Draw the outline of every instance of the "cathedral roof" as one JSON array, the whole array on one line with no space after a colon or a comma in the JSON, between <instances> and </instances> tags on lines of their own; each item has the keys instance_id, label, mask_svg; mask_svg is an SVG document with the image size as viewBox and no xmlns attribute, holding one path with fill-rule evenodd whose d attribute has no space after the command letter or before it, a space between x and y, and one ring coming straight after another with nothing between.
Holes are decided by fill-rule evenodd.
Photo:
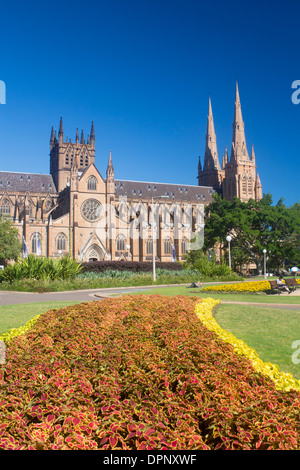
<instances>
[{"instance_id":1,"label":"cathedral roof","mask_svg":"<svg viewBox=\"0 0 300 470\"><path fill-rule=\"evenodd\" d=\"M0 171L0 190L14 191L21 192L27 192L27 191L39 193L56 193L56 190L52 176L48 174L42 174L30 173L18 172Z\"/></svg>"},{"instance_id":2,"label":"cathedral roof","mask_svg":"<svg viewBox=\"0 0 300 470\"><path fill-rule=\"evenodd\" d=\"M163 197L167 200L171 201L190 202L196 202L209 203L212 201L212 197L214 190L212 187L180 184L164 183L146 182L126 180L115 180L115 193L117 197L124 196L128 198L140 198L144 200L147 199L151 200L153 196L154 199Z\"/></svg>"}]
</instances>

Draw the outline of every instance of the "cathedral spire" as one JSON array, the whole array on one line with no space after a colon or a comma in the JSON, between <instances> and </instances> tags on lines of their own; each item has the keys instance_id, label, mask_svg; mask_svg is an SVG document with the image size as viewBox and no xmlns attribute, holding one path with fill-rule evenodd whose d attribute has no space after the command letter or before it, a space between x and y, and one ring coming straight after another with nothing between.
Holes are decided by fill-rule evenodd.
<instances>
[{"instance_id":1,"label":"cathedral spire","mask_svg":"<svg viewBox=\"0 0 300 470\"><path fill-rule=\"evenodd\" d=\"M239 93L238 84L236 81L236 89L234 109L234 115L233 130L232 143L231 158L236 160L249 160L249 157L247 149L244 128L244 124L242 116L241 103Z\"/></svg>"},{"instance_id":2,"label":"cathedral spire","mask_svg":"<svg viewBox=\"0 0 300 470\"><path fill-rule=\"evenodd\" d=\"M220 165L219 161L217 148L216 135L214 126L214 122L211 103L211 99L209 97L209 103L207 121L206 145L205 150L204 161L204 165L203 170L215 169L220 170Z\"/></svg>"},{"instance_id":3,"label":"cathedral spire","mask_svg":"<svg viewBox=\"0 0 300 470\"><path fill-rule=\"evenodd\" d=\"M63 135L64 134L63 127L63 121L61 116L60 120L59 135Z\"/></svg>"},{"instance_id":4,"label":"cathedral spire","mask_svg":"<svg viewBox=\"0 0 300 470\"><path fill-rule=\"evenodd\" d=\"M76 134L76 143L79 143L79 136L78 129L77 127Z\"/></svg>"},{"instance_id":5,"label":"cathedral spire","mask_svg":"<svg viewBox=\"0 0 300 470\"><path fill-rule=\"evenodd\" d=\"M63 121L61 116L60 120L59 133L58 132L59 139L59 143L62 144L63 142L64 131L63 130Z\"/></svg>"},{"instance_id":6,"label":"cathedral spire","mask_svg":"<svg viewBox=\"0 0 300 470\"><path fill-rule=\"evenodd\" d=\"M94 148L95 144L95 135L94 126L94 122L92 121L91 129L90 138L90 143Z\"/></svg>"},{"instance_id":7,"label":"cathedral spire","mask_svg":"<svg viewBox=\"0 0 300 470\"><path fill-rule=\"evenodd\" d=\"M80 143L83 144L85 143L84 138L84 133L83 128L81 134L81 139Z\"/></svg>"}]
</instances>

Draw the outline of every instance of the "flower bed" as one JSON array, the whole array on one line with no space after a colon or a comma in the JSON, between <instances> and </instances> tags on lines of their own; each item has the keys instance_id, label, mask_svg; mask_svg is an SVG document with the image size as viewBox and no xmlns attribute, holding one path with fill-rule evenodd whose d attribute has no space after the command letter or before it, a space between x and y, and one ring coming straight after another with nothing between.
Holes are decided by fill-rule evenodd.
<instances>
[{"instance_id":1,"label":"flower bed","mask_svg":"<svg viewBox=\"0 0 300 470\"><path fill-rule=\"evenodd\" d=\"M206 292L229 293L256 293L267 292L271 290L271 286L268 280L262 281L254 281L225 284L216 285L212 286L204 287L201 292ZM300 279L296 279L297 282L300 286Z\"/></svg>"},{"instance_id":2,"label":"flower bed","mask_svg":"<svg viewBox=\"0 0 300 470\"><path fill-rule=\"evenodd\" d=\"M299 424L300 393L296 391L285 392L276 388L273 381L256 370L249 359L236 353L232 345L227 343L196 316L209 312L214 304L211 299L204 300L194 313L200 298L151 296L130 296L78 305L59 310L52 310L40 316L30 330L10 340L7 345L7 363L0 368L0 449L26 450L31 449L124 449L128 450L157 449L178 450L201 449L300 449Z\"/></svg>"},{"instance_id":3,"label":"flower bed","mask_svg":"<svg viewBox=\"0 0 300 470\"><path fill-rule=\"evenodd\" d=\"M255 293L269 291L271 288L269 281L251 281L249 282L244 282L209 286L202 289L202 292L208 292L233 293L231 292L238 293Z\"/></svg>"}]
</instances>

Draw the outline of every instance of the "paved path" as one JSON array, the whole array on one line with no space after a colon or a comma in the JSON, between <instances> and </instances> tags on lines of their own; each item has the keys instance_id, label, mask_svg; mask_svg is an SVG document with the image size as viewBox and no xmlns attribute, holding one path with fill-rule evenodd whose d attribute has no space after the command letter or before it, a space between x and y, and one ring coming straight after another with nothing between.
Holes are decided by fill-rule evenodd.
<instances>
[{"instance_id":1,"label":"paved path","mask_svg":"<svg viewBox=\"0 0 300 470\"><path fill-rule=\"evenodd\" d=\"M162 285L164 286L144 286L128 287L112 288L96 289L45 293L36 293L0 291L0 305L17 304L54 301L86 302L95 300L99 301L104 298L109 297L113 294L121 295L125 293L135 292L149 290L168 286ZM225 304L237 304L246 305L244 304L273 308L280 308L298 310L300 311L300 303L295 305L280 303L280 298L287 296L300 296L300 289L297 289L296 291L290 294L285 294L277 295L278 299L277 303L242 302L222 301Z\"/></svg>"}]
</instances>

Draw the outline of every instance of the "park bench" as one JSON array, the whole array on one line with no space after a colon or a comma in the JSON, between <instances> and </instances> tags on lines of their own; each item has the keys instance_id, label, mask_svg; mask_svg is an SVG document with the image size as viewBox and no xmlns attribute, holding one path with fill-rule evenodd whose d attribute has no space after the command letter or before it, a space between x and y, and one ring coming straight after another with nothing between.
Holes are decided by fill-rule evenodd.
<instances>
[{"instance_id":1,"label":"park bench","mask_svg":"<svg viewBox=\"0 0 300 470\"><path fill-rule=\"evenodd\" d=\"M300 288L300 284L298 284L295 278L290 278L285 280L286 284L289 288L289 289L294 291L295 290L298 288Z\"/></svg>"},{"instance_id":2,"label":"park bench","mask_svg":"<svg viewBox=\"0 0 300 470\"><path fill-rule=\"evenodd\" d=\"M276 293L280 295L282 291L277 285L277 281L270 281L269 279L269 281L271 288L271 292L269 293L273 294L277 294Z\"/></svg>"}]
</instances>

